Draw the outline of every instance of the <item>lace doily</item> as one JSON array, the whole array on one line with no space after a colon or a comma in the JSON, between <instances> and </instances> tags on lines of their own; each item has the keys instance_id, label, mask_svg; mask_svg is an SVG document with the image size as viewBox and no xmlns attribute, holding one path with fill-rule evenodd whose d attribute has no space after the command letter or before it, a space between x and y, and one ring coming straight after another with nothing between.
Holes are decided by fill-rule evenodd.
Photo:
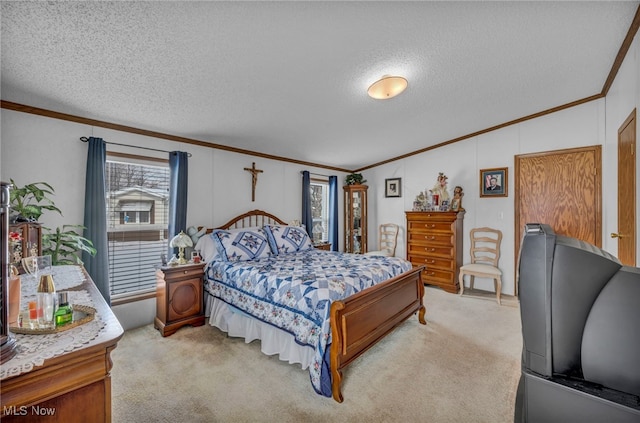
<instances>
[{"instance_id":1,"label":"lace doily","mask_svg":"<svg viewBox=\"0 0 640 423\"><path fill-rule=\"evenodd\" d=\"M43 365L45 360L86 347L93 340L99 336L106 325L97 313L93 320L87 323L66 331L53 334L39 335L33 335L15 334L16 344L16 355L0 366L0 380L31 371L34 367ZM70 305L78 304L95 307L88 291L84 290L68 291ZM79 285L66 281L66 276L61 276L56 280L57 273L53 273L57 291ZM23 292L34 292L33 295L23 295L22 299L23 303L31 298L35 298L35 289L28 291L23 286ZM75 266L68 267L75 267L79 274L83 278L82 272ZM63 282L58 285L58 281Z\"/></svg>"},{"instance_id":2,"label":"lace doily","mask_svg":"<svg viewBox=\"0 0 640 423\"><path fill-rule=\"evenodd\" d=\"M73 288L82 284L86 278L80 266L70 265L64 265L62 266L53 266L51 273L54 281L54 285L57 292ZM32 293L35 298L38 282L33 275L23 274L21 277L21 284L22 300L23 300Z\"/></svg>"}]
</instances>

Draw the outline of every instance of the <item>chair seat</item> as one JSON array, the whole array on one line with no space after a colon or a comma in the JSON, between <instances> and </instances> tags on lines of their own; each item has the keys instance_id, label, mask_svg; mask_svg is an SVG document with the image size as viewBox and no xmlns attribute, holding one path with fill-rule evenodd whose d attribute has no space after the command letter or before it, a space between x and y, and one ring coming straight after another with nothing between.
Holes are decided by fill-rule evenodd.
<instances>
[{"instance_id":1,"label":"chair seat","mask_svg":"<svg viewBox=\"0 0 640 423\"><path fill-rule=\"evenodd\" d=\"M493 266L484 264L475 263L473 264L468 264L461 267L460 270L461 272L466 271L477 274L481 273L489 275L500 275L502 274L501 270Z\"/></svg>"}]
</instances>

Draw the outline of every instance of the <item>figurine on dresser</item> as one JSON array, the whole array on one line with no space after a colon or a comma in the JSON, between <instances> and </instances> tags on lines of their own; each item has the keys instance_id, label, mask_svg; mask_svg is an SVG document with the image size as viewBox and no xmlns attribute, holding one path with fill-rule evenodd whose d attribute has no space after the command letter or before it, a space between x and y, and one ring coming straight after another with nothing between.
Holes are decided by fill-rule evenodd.
<instances>
[{"instance_id":1,"label":"figurine on dresser","mask_svg":"<svg viewBox=\"0 0 640 423\"><path fill-rule=\"evenodd\" d=\"M436 184L434 186L431 190L432 202L434 206L438 206L445 201L449 202L450 198L447 188L447 181L448 177L441 171L438 175Z\"/></svg>"},{"instance_id":2,"label":"figurine on dresser","mask_svg":"<svg viewBox=\"0 0 640 423\"><path fill-rule=\"evenodd\" d=\"M456 186L454 189L454 193L453 198L451 202L451 210L454 211L463 211L464 209L462 206L462 198L464 195L463 188L460 186Z\"/></svg>"}]
</instances>

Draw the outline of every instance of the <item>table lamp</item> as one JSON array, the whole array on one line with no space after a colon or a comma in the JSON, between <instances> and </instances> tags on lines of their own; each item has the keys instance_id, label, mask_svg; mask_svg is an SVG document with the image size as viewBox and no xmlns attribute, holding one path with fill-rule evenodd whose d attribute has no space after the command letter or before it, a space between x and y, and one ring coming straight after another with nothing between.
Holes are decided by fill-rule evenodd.
<instances>
[{"instance_id":1,"label":"table lamp","mask_svg":"<svg viewBox=\"0 0 640 423\"><path fill-rule=\"evenodd\" d=\"M183 265L188 263L184 256L184 249L187 247L192 247L193 243L190 236L189 236L182 231L174 237L170 242L170 247L175 248L177 247L179 250L178 264Z\"/></svg>"}]
</instances>

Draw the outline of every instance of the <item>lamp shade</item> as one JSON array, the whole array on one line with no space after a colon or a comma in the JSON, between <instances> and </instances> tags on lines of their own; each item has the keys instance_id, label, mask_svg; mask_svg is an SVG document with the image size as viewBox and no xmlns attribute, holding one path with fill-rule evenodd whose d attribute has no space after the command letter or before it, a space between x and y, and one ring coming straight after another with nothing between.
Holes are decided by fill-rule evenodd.
<instances>
[{"instance_id":1,"label":"lamp shade","mask_svg":"<svg viewBox=\"0 0 640 423\"><path fill-rule=\"evenodd\" d=\"M175 248L184 248L191 247L193 246L193 242L190 236L189 236L182 231L174 237L172 239L170 242L170 247Z\"/></svg>"},{"instance_id":2,"label":"lamp shade","mask_svg":"<svg viewBox=\"0 0 640 423\"><path fill-rule=\"evenodd\" d=\"M373 83L368 89L368 95L375 99L389 99L394 97L403 92L407 88L408 84L407 80L404 77L385 75L379 80Z\"/></svg>"}]
</instances>

